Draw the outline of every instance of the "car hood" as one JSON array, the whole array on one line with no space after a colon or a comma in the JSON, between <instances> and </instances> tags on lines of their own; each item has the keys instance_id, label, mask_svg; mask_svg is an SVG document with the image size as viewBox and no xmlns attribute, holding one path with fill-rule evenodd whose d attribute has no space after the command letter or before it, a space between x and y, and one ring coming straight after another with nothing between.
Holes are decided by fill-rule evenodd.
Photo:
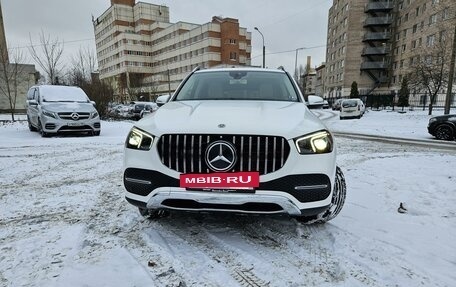
<instances>
[{"instance_id":1,"label":"car hood","mask_svg":"<svg viewBox=\"0 0 456 287\"><path fill-rule=\"evenodd\" d=\"M169 133L212 133L235 134L254 134L284 136L289 139L319 130L327 129L315 115L308 110L304 103L282 102L239 101L186 101L184 102L169 102L160 108L150 116L138 122L136 126L157 136Z\"/></svg>"},{"instance_id":2,"label":"car hood","mask_svg":"<svg viewBox=\"0 0 456 287\"><path fill-rule=\"evenodd\" d=\"M96 110L94 106L90 103L80 103L72 102L74 103L66 102L56 102L48 103L50 102L46 103L43 103L42 108L48 111L53 112L95 112Z\"/></svg>"},{"instance_id":3,"label":"car hood","mask_svg":"<svg viewBox=\"0 0 456 287\"><path fill-rule=\"evenodd\" d=\"M449 115L444 115L433 117L434 118L438 120L439 121L447 121L456 122L456 114L447 114Z\"/></svg>"}]
</instances>

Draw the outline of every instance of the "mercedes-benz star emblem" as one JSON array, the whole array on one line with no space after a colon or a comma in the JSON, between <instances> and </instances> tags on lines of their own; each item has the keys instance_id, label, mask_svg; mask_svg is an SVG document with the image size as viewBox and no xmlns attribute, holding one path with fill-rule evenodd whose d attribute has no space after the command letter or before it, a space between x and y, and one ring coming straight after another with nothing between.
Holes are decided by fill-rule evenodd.
<instances>
[{"instance_id":1,"label":"mercedes-benz star emblem","mask_svg":"<svg viewBox=\"0 0 456 287\"><path fill-rule=\"evenodd\" d=\"M72 119L75 120L75 121L79 119L79 114L77 113L72 113L71 116Z\"/></svg>"},{"instance_id":2,"label":"mercedes-benz star emblem","mask_svg":"<svg viewBox=\"0 0 456 287\"><path fill-rule=\"evenodd\" d=\"M207 166L212 170L217 172L221 172L230 170L234 165L236 161L236 155L235 148L229 143L225 141L217 141L210 144L206 150L206 154L205 154Z\"/></svg>"}]
</instances>

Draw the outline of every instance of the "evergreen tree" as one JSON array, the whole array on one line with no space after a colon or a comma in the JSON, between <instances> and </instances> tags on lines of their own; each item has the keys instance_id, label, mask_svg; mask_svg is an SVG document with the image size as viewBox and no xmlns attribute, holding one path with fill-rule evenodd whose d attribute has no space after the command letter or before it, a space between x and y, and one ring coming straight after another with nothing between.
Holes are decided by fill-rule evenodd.
<instances>
[{"instance_id":1,"label":"evergreen tree","mask_svg":"<svg viewBox=\"0 0 456 287\"><path fill-rule=\"evenodd\" d=\"M351 98L359 98L359 94L357 82L355 81L354 80L351 86L350 97Z\"/></svg>"},{"instance_id":2,"label":"evergreen tree","mask_svg":"<svg viewBox=\"0 0 456 287\"><path fill-rule=\"evenodd\" d=\"M408 82L407 77L404 77L401 83L401 88L399 92L398 106L402 106L402 112L404 109L404 107L409 106L409 98L410 92L408 86Z\"/></svg>"}]
</instances>

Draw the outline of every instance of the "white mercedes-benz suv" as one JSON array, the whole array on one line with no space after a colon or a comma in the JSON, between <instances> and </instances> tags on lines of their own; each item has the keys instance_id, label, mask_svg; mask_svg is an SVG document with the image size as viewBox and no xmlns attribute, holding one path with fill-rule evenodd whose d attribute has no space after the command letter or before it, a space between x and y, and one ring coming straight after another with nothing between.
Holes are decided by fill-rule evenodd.
<instances>
[{"instance_id":1,"label":"white mercedes-benz suv","mask_svg":"<svg viewBox=\"0 0 456 287\"><path fill-rule=\"evenodd\" d=\"M163 105L155 113L136 123L127 136L125 146L123 178L127 201L138 207L142 215L155 217L166 210L209 211L223 211L266 214L285 213L305 222L324 222L333 218L339 213L345 201L346 189L343 173L336 165L336 148L333 137L323 123L309 111L296 83L288 73L282 70L247 68L227 68L221 69L194 70L179 86L173 96L161 96L156 102Z\"/></svg>"}]
</instances>

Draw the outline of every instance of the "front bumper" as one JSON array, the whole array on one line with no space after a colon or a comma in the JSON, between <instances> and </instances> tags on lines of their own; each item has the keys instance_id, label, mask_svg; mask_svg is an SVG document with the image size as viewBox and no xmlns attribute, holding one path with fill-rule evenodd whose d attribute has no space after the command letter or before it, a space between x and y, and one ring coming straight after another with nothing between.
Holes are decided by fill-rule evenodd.
<instances>
[{"instance_id":1,"label":"front bumper","mask_svg":"<svg viewBox=\"0 0 456 287\"><path fill-rule=\"evenodd\" d=\"M101 130L101 125L99 117L93 119L89 119L74 121L71 120L57 119L44 116L41 118L42 124L42 128L44 132L49 133L66 133L93 132L97 132Z\"/></svg>"},{"instance_id":2,"label":"front bumper","mask_svg":"<svg viewBox=\"0 0 456 287\"><path fill-rule=\"evenodd\" d=\"M289 175L268 181L261 181L258 189L253 192L210 190L205 191L192 189L190 190L179 187L179 180L156 171L132 168L127 168L124 173L124 185L127 191L126 197L129 202L142 208L155 209L164 209L207 211L226 211L242 213L258 213L265 214L286 213L292 215L315 215L327 209L330 202L331 186L330 178L323 174Z\"/></svg>"}]
</instances>

